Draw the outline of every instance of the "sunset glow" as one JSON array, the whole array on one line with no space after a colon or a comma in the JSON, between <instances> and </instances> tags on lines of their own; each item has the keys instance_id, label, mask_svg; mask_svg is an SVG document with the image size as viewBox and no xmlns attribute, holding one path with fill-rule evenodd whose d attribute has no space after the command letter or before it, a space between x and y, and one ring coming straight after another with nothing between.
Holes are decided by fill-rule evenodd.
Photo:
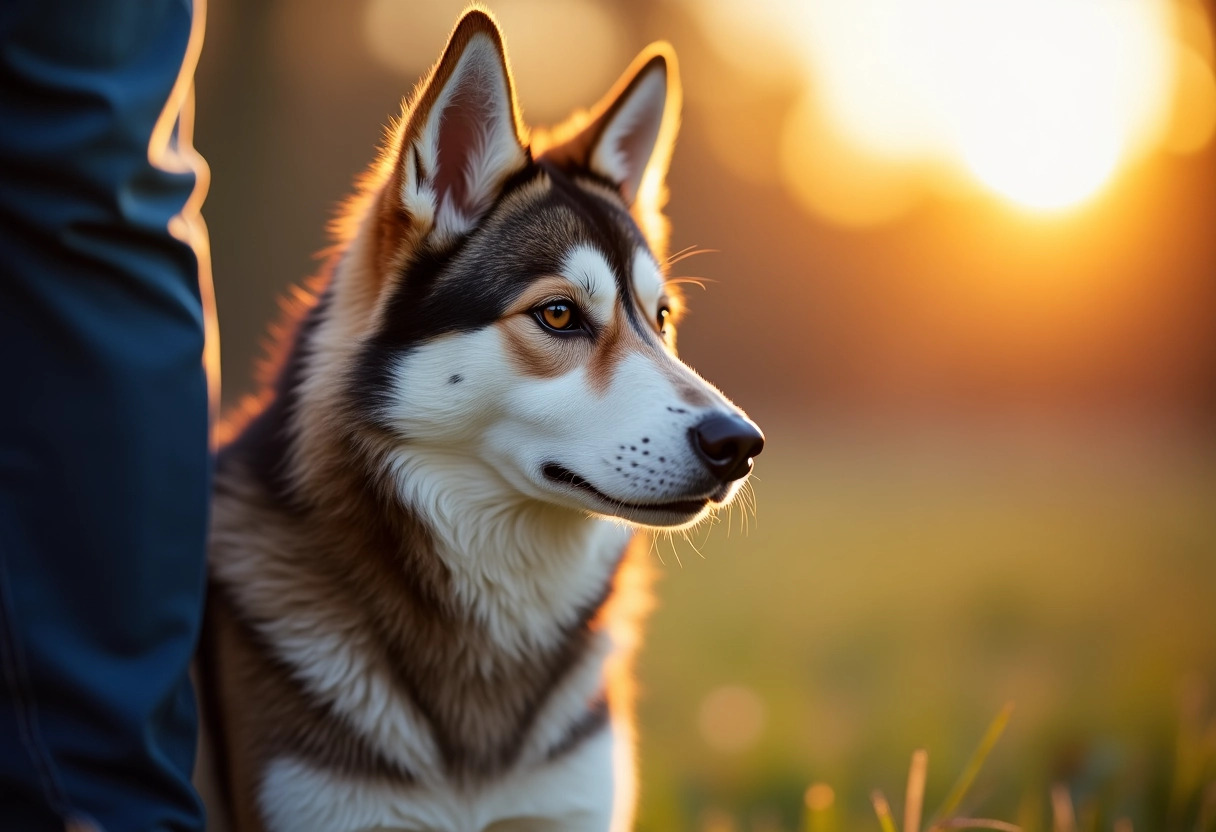
<instances>
[{"instance_id":1,"label":"sunset glow","mask_svg":"<svg viewBox=\"0 0 1216 832\"><path fill-rule=\"evenodd\" d=\"M767 31L773 49L750 57L758 67L792 57L802 76L803 102L790 113L782 140L783 176L794 194L815 213L852 225L886 220L927 192L955 191L962 178L1031 212L1050 213L1079 206L1103 190L1123 167L1159 147L1190 153L1209 142L1216 120L1216 84L1213 80L1209 25L1201 8L1185 0L1028 0L976 3L969 0L870 0L758 3L744 14L742 4L721 0L707 5L701 16L713 44L738 64L744 45ZM845 207L838 200L849 179L861 183Z\"/></svg>"},{"instance_id":2,"label":"sunset glow","mask_svg":"<svg viewBox=\"0 0 1216 832\"><path fill-rule=\"evenodd\" d=\"M1163 5L1151 2L1022 0L1014 7L999 11L966 3L970 13L958 20L956 35L943 41L944 50L956 52L941 80L942 104L956 147L970 170L990 188L1028 207L1049 210L1070 206L1096 193L1120 164L1159 130L1166 108L1169 77L1169 29Z\"/></svg>"}]
</instances>

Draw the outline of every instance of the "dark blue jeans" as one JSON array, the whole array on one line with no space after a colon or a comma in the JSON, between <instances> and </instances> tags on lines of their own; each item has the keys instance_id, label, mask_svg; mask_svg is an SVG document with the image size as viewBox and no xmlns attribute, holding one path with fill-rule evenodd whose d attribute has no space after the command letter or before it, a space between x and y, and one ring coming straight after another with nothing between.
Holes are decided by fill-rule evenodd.
<instances>
[{"instance_id":1,"label":"dark blue jeans","mask_svg":"<svg viewBox=\"0 0 1216 832\"><path fill-rule=\"evenodd\" d=\"M196 711L187 672L200 624L210 466L200 261L181 215L197 179L181 157L190 149L177 120L192 69L188 54L193 12L191 0L0 0L0 830L63 830L66 819L85 818L109 832L202 829L202 809L190 783L196 740Z\"/></svg>"}]
</instances>

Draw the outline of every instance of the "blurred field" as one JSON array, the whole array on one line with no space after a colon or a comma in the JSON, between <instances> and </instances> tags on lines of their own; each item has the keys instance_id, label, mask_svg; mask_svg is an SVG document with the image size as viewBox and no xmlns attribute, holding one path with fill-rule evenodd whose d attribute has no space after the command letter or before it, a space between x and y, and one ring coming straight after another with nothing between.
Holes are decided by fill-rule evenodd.
<instances>
[{"instance_id":1,"label":"blurred field","mask_svg":"<svg viewBox=\"0 0 1216 832\"><path fill-rule=\"evenodd\" d=\"M1196 712L1203 685L1216 679L1216 466L1210 450L1164 439L1131 443L1117 435L908 438L880 447L841 437L841 431L769 427L769 446L757 466L759 514L746 537L726 523L694 537L701 556L685 543L656 543L664 575L640 668L643 784L641 829L793 830L809 783L821 780L833 787L842 829L879 829L868 795L877 786L898 802L912 749L929 749L928 804L940 801L1002 702L1015 701L1015 717L972 793L984 816L1012 820L1049 819L1048 787L1057 780L1070 783L1084 819L1088 804L1102 805L1101 829L1125 815L1141 830L1197 829L1167 805L1182 705ZM1200 726L1190 726L1187 741L1205 742ZM713 700L705 699L723 686L743 687Z\"/></svg>"}]
</instances>

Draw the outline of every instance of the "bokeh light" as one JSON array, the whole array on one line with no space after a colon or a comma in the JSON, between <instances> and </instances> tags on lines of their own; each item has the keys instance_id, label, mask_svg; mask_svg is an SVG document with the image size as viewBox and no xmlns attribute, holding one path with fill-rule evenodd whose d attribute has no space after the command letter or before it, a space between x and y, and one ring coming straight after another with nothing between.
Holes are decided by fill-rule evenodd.
<instances>
[{"instance_id":1,"label":"bokeh light","mask_svg":"<svg viewBox=\"0 0 1216 832\"><path fill-rule=\"evenodd\" d=\"M832 807L835 801L835 792L829 784L819 782L811 785L805 792L804 801L808 809L814 812L823 812Z\"/></svg>"},{"instance_id":2,"label":"bokeh light","mask_svg":"<svg viewBox=\"0 0 1216 832\"><path fill-rule=\"evenodd\" d=\"M1216 127L1216 81L1205 59L1194 49L1182 47L1176 56L1175 75L1177 90L1170 126L1165 145L1168 150L1180 154L1192 153L1199 150L1210 140Z\"/></svg>"}]
</instances>

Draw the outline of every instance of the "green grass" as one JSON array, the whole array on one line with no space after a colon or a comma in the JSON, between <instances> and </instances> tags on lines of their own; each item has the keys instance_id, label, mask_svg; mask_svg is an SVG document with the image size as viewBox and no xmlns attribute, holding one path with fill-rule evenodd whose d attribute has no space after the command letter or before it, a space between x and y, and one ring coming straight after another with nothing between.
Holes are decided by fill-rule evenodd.
<instances>
[{"instance_id":1,"label":"green grass","mask_svg":"<svg viewBox=\"0 0 1216 832\"><path fill-rule=\"evenodd\" d=\"M759 514L744 537L737 512L729 536L726 519L688 544L657 543L664 576L639 667L642 783L639 830L881 830L871 793L904 782L911 750L924 747L932 756L922 794L945 805L938 816L982 816L1016 823L1029 832L1061 829L1064 795L1080 830L1194 831L1216 829L1216 697L1203 693L1216 679L1216 460L1205 447L1122 443L1085 437L1070 443L897 442L883 448L828 437L817 442L777 431L757 466ZM1017 712L981 772L967 762L994 715L1011 700ZM815 818L803 802L812 783L833 796L829 815ZM701 725L724 727L750 736L713 743ZM731 691L706 715L706 697L726 686ZM961 775L971 780L958 791L950 786ZM901 807L904 793L886 792Z\"/></svg>"}]
</instances>

